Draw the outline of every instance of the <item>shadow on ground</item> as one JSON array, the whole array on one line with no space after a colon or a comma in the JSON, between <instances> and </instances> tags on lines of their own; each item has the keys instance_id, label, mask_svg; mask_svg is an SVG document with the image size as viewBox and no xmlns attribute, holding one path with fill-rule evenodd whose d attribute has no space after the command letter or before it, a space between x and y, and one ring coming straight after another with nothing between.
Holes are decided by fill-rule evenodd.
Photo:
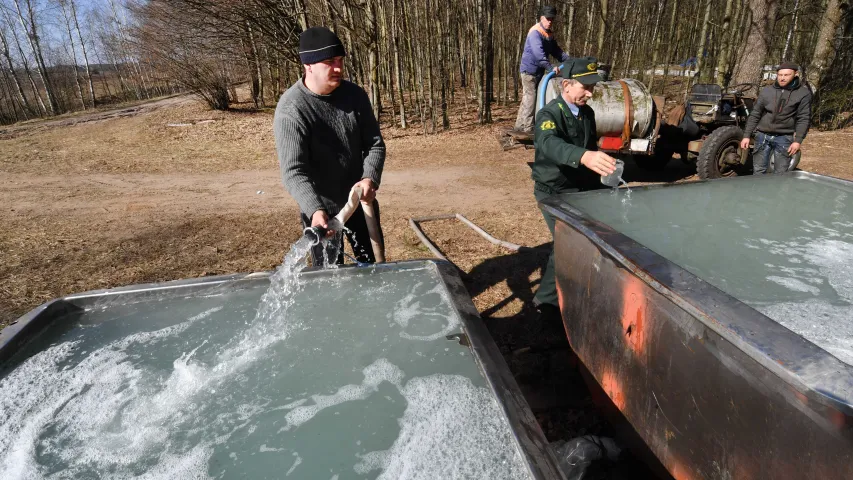
<instances>
[{"instance_id":1,"label":"shadow on ground","mask_svg":"<svg viewBox=\"0 0 853 480\"><path fill-rule=\"evenodd\" d=\"M531 248L523 247L519 252L486 259L467 273L461 273L471 296L475 297L492 286L506 281L512 295L480 313L484 321L549 441L568 440L582 435L615 436L615 431L596 407L580 372L577 358L571 349L561 322L541 323L532 302L538 280L532 282L528 279L546 263L552 244L548 243ZM584 479L657 479L646 466L629 454L617 464L601 465ZM491 316L517 297L525 304L517 314L506 317Z\"/></svg>"}]
</instances>

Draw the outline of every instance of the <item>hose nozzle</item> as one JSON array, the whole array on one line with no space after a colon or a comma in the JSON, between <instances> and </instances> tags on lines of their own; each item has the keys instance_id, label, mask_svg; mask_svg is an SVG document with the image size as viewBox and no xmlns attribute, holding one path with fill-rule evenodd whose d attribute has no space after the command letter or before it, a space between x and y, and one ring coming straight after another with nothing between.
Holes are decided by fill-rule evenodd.
<instances>
[{"instance_id":1,"label":"hose nozzle","mask_svg":"<svg viewBox=\"0 0 853 480\"><path fill-rule=\"evenodd\" d=\"M317 245L326 237L327 233L327 229L320 226L316 226L312 227L306 227L303 231L303 236L308 238L311 241L312 245Z\"/></svg>"}]
</instances>

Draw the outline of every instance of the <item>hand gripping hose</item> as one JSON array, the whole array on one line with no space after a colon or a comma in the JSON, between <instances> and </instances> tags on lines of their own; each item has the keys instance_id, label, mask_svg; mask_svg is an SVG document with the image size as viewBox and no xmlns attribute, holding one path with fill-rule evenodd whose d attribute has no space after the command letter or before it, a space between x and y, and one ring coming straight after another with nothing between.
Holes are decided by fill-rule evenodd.
<instances>
[{"instance_id":1,"label":"hand gripping hose","mask_svg":"<svg viewBox=\"0 0 853 480\"><path fill-rule=\"evenodd\" d=\"M372 204L373 203L359 202L363 195L362 189L358 184L350 190L347 202L337 215L329 221L329 229L339 232L360 204L363 208L369 234L372 249L377 262L385 262L384 245L379 234L380 230ZM319 227L308 227L303 230L304 235L309 237L314 245L318 244L326 235L327 229Z\"/></svg>"}]
</instances>

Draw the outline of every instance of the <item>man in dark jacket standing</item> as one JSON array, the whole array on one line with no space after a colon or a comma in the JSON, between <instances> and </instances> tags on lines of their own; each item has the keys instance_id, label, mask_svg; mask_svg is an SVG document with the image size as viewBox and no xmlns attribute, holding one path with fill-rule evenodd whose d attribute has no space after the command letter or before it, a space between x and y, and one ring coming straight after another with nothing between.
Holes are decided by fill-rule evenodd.
<instances>
[{"instance_id":1,"label":"man in dark jacket standing","mask_svg":"<svg viewBox=\"0 0 853 480\"><path fill-rule=\"evenodd\" d=\"M535 198L540 201L552 195L601 188L600 177L615 172L615 159L597 149L596 125L594 112L587 102L591 97L596 83L603 80L598 73L598 63L594 57L569 59L561 73L561 95L539 111L535 133L535 156L532 172ZM545 319L559 318L559 312L554 269L554 255L552 251L542 277L539 288L534 298L534 304ZM540 209L553 238L555 218L545 210Z\"/></svg>"},{"instance_id":2,"label":"man in dark jacket standing","mask_svg":"<svg viewBox=\"0 0 853 480\"><path fill-rule=\"evenodd\" d=\"M785 173L790 167L791 157L799 151L810 127L811 105L812 94L809 88L802 82L798 73L799 67L791 62L783 62L778 66L776 82L771 86L764 87L761 91L747 121L741 146L742 150L749 148L750 138L755 132L755 146L753 154L754 174L765 174L769 165L772 154L774 159L774 173Z\"/></svg>"},{"instance_id":3,"label":"man in dark jacket standing","mask_svg":"<svg viewBox=\"0 0 853 480\"><path fill-rule=\"evenodd\" d=\"M556 8L552 6L542 6L539 13L539 22L530 29L526 38L520 64L520 74L522 86L522 100L520 104L514 129L521 133L532 133L537 87L545 72L551 71L553 67L548 59L549 55L557 59L561 62L565 62L569 57L559 46L552 33L551 28L556 16ZM555 73L559 74L559 67Z\"/></svg>"},{"instance_id":4,"label":"man in dark jacket standing","mask_svg":"<svg viewBox=\"0 0 853 480\"><path fill-rule=\"evenodd\" d=\"M367 94L360 87L343 79L344 47L335 33L325 27L313 27L301 33L299 41L299 55L304 67L304 75L281 96L276 108L273 127L283 184L300 206L303 226L320 226L329 230L330 219L346 204L349 191L356 183L363 188L362 202L372 202L378 221L379 209L374 197L379 185L385 158L385 146ZM346 224L346 235L359 262L375 262L363 210L359 207ZM321 245L312 250L313 265L321 265L331 251L338 256L327 260L343 264L342 243L326 249Z\"/></svg>"}]
</instances>

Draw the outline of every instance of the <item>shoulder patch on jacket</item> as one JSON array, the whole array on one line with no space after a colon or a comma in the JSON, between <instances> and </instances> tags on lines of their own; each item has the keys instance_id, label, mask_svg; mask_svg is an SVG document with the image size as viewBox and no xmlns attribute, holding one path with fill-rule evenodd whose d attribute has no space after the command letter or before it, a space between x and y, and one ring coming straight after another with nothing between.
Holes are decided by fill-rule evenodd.
<instances>
[{"instance_id":1,"label":"shoulder patch on jacket","mask_svg":"<svg viewBox=\"0 0 853 480\"><path fill-rule=\"evenodd\" d=\"M552 130L556 128L556 126L554 122L550 120L544 120L540 125L540 130L546 131L547 130Z\"/></svg>"}]
</instances>

